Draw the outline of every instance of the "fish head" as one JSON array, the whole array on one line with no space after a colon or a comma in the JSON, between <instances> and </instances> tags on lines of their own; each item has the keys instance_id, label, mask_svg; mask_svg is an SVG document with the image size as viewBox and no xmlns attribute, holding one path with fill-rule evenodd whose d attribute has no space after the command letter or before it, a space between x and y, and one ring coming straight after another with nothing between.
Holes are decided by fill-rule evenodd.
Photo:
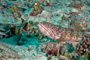
<instances>
[{"instance_id":1,"label":"fish head","mask_svg":"<svg viewBox=\"0 0 90 60\"><path fill-rule=\"evenodd\" d=\"M45 35L53 39L57 39L55 40L59 39L61 35L59 30L60 28L60 26L49 23L45 21L40 23L38 24L40 25L38 25L41 32Z\"/></svg>"}]
</instances>

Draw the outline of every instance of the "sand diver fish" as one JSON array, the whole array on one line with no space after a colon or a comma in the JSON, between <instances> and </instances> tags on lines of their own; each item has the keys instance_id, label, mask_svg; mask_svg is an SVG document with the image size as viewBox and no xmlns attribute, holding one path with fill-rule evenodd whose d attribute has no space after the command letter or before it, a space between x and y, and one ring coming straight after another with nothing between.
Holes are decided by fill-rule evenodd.
<instances>
[{"instance_id":1,"label":"sand diver fish","mask_svg":"<svg viewBox=\"0 0 90 60\"><path fill-rule=\"evenodd\" d=\"M80 31L72 30L74 29L60 27L59 25L55 25L51 23L44 21L40 23L38 24L40 25L38 25L41 32L47 36L58 41L60 43L67 43L65 42L70 43L72 43L73 47L74 46L78 43L79 43L79 42L85 35L86 34L84 30Z\"/></svg>"}]
</instances>

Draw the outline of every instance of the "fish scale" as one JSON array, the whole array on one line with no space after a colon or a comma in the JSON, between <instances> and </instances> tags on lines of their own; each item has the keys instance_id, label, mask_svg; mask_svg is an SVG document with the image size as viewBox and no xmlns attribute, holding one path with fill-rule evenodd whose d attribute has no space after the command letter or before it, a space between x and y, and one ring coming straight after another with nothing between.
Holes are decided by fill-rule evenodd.
<instances>
[{"instance_id":1,"label":"fish scale","mask_svg":"<svg viewBox=\"0 0 90 60\"><path fill-rule=\"evenodd\" d=\"M57 25L55 25L51 23L45 21L40 23L38 24L40 25L38 25L41 32L47 36L53 39L58 40L58 42L62 42L60 43L65 42L66 42L74 44L75 42L75 44L78 43L79 43L79 42L85 35L86 34L84 30L80 31L78 31L68 28L64 28ZM46 33L49 31L49 34ZM42 29L43 29L43 30L42 31Z\"/></svg>"}]
</instances>

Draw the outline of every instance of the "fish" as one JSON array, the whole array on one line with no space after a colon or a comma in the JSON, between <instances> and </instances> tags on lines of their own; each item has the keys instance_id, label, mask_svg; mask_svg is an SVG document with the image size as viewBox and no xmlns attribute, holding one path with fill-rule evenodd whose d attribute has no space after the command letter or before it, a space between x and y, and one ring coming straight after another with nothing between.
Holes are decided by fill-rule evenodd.
<instances>
[{"instance_id":1,"label":"fish","mask_svg":"<svg viewBox=\"0 0 90 60\"><path fill-rule=\"evenodd\" d=\"M58 42L63 44L67 42L68 43L70 43L74 46L76 46L77 42L78 44L81 39L82 41L82 38L87 34L85 32L89 31L87 30L82 30L78 31L70 28L66 28L62 27L59 25L55 25L51 23L44 21L38 24L38 26L40 31L45 35L51 38L52 39L54 39L58 41Z\"/></svg>"}]
</instances>

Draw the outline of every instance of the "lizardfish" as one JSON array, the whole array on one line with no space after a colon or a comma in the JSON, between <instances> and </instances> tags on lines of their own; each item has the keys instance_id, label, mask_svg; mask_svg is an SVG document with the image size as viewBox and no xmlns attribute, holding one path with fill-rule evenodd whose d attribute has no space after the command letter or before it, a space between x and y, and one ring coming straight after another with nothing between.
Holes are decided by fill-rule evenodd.
<instances>
[{"instance_id":1,"label":"lizardfish","mask_svg":"<svg viewBox=\"0 0 90 60\"><path fill-rule=\"evenodd\" d=\"M62 43L62 42L65 43L66 42L71 43L75 45L76 44L84 37L86 33L85 32L87 31L81 30L83 31L78 31L68 28L64 28L58 25L55 25L51 23L45 21L40 23L38 24L40 25L38 25L41 32L47 36L53 39L57 40Z\"/></svg>"}]
</instances>

